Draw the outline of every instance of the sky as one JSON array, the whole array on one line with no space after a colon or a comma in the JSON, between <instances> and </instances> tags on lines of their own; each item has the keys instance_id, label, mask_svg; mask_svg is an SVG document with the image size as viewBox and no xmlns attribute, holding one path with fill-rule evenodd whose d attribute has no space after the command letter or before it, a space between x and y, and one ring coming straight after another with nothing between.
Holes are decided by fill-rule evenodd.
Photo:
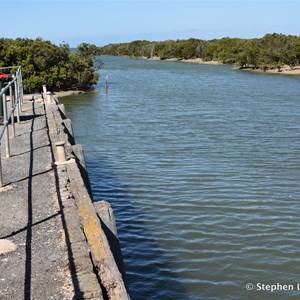
<instances>
[{"instance_id":1,"label":"sky","mask_svg":"<svg viewBox=\"0 0 300 300\"><path fill-rule=\"evenodd\" d=\"M144 0L129 1L125 0L112 0L108 1L96 0L16 0L12 1L0 0L2 11L1 18L2 24L0 37L13 38L42 38L57 44L67 43L72 47L84 42L101 46L111 43L129 42L135 40L145 40L158 41L170 39L187 39L192 37L207 40L226 37L255 38L263 37L267 33L280 33L300 36L300 0L198 0L190 1L154 0L150 1Z\"/></svg>"}]
</instances>

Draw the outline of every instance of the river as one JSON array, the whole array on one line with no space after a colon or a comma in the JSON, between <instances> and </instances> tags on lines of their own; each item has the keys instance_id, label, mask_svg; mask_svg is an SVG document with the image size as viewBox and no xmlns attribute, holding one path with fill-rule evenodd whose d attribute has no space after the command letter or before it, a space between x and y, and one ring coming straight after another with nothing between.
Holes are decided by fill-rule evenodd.
<instances>
[{"instance_id":1,"label":"river","mask_svg":"<svg viewBox=\"0 0 300 300\"><path fill-rule=\"evenodd\" d=\"M120 57L103 56L104 65L99 89L104 87L105 76L109 75L109 87L108 94L102 91L61 98L61 102L65 104L68 117L72 119L76 141L84 146L94 199L109 201L114 209L127 275L132 300L259 299L300 298L300 292L296 289L299 281L300 249L300 78L291 76L263 74L234 70L229 66L199 65L175 62L150 61ZM294 289L275 291L268 291L268 284L289 284Z\"/></svg>"}]
</instances>

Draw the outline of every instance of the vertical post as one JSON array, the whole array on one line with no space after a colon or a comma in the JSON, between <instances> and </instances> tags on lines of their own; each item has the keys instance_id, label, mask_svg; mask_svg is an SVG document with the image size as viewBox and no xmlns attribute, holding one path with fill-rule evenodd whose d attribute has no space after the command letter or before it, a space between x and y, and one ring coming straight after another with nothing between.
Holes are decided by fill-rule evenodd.
<instances>
[{"instance_id":1,"label":"vertical post","mask_svg":"<svg viewBox=\"0 0 300 300\"><path fill-rule=\"evenodd\" d=\"M19 81L20 89L20 103L21 101L23 105L23 89L22 74L22 70L20 66L19 70L20 70L19 74L19 78L20 82ZM20 105L21 107L21 102Z\"/></svg>"},{"instance_id":2,"label":"vertical post","mask_svg":"<svg viewBox=\"0 0 300 300\"><path fill-rule=\"evenodd\" d=\"M21 94L20 84L18 81L18 107L20 114L22 111L22 105L21 107L22 102L21 104L22 99Z\"/></svg>"},{"instance_id":3,"label":"vertical post","mask_svg":"<svg viewBox=\"0 0 300 300\"><path fill-rule=\"evenodd\" d=\"M12 133L12 137L15 137L15 129L14 112L15 110L14 105L14 95L13 91L12 86L9 87L10 99L10 108L12 113L11 117Z\"/></svg>"},{"instance_id":4,"label":"vertical post","mask_svg":"<svg viewBox=\"0 0 300 300\"><path fill-rule=\"evenodd\" d=\"M0 143L0 188L3 187L3 178L2 171L1 156L1 140Z\"/></svg>"},{"instance_id":5,"label":"vertical post","mask_svg":"<svg viewBox=\"0 0 300 300\"><path fill-rule=\"evenodd\" d=\"M9 158L10 156L10 150L9 139L9 135L7 115L7 107L6 96L4 92L2 98L3 106L3 119L4 119L3 123L5 128L6 144L6 158Z\"/></svg>"},{"instance_id":6,"label":"vertical post","mask_svg":"<svg viewBox=\"0 0 300 300\"><path fill-rule=\"evenodd\" d=\"M55 103L53 101L51 92L47 92L46 95L46 103L50 104Z\"/></svg>"},{"instance_id":7,"label":"vertical post","mask_svg":"<svg viewBox=\"0 0 300 300\"><path fill-rule=\"evenodd\" d=\"M106 75L105 89L106 93L108 93L108 75Z\"/></svg>"},{"instance_id":8,"label":"vertical post","mask_svg":"<svg viewBox=\"0 0 300 300\"><path fill-rule=\"evenodd\" d=\"M47 89L46 85L42 85L43 91L43 93L47 93Z\"/></svg>"},{"instance_id":9,"label":"vertical post","mask_svg":"<svg viewBox=\"0 0 300 300\"><path fill-rule=\"evenodd\" d=\"M65 143L64 141L60 141L55 143L57 154L58 162L60 162L61 163L66 161L65 151L64 147Z\"/></svg>"},{"instance_id":10,"label":"vertical post","mask_svg":"<svg viewBox=\"0 0 300 300\"><path fill-rule=\"evenodd\" d=\"M16 107L17 113L17 123L20 123L20 113L19 100L18 96L17 83L17 79L14 83L15 98L15 102L17 103Z\"/></svg>"},{"instance_id":11,"label":"vertical post","mask_svg":"<svg viewBox=\"0 0 300 300\"><path fill-rule=\"evenodd\" d=\"M2 122L1 123L3 116L3 109L2 102L1 100L0 111L0 126ZM2 91L3 86L3 82L1 79L0 81L0 90Z\"/></svg>"}]
</instances>

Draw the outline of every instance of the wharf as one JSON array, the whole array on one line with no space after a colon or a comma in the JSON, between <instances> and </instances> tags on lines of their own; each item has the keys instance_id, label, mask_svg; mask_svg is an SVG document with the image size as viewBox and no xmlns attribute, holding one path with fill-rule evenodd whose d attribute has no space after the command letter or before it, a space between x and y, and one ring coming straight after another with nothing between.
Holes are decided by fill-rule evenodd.
<instances>
[{"instance_id":1,"label":"wharf","mask_svg":"<svg viewBox=\"0 0 300 300\"><path fill-rule=\"evenodd\" d=\"M117 235L111 208L104 200L93 205L89 189L88 176L85 165L82 147L75 144L71 121L65 117L63 109L56 98L51 95L51 101L46 101L39 94L24 98L20 123L16 123L16 136L10 140L11 156L5 159L3 144L1 159L4 186L0 188L0 298L4 300L55 299L60 300L67 299L130 299L125 284L121 253L118 247ZM64 144L65 158L61 159L57 149L59 144Z\"/></svg>"}]
</instances>

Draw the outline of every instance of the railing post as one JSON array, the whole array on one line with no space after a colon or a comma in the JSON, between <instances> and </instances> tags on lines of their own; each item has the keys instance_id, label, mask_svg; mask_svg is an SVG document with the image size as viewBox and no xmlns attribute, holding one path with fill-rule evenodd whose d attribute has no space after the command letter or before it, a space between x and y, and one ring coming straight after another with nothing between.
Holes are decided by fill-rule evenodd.
<instances>
[{"instance_id":1,"label":"railing post","mask_svg":"<svg viewBox=\"0 0 300 300\"><path fill-rule=\"evenodd\" d=\"M17 74L17 81L16 79L17 85L17 96L18 106L19 112L22 112L22 106L21 106L23 103L23 85L22 81L21 66L18 71L20 71Z\"/></svg>"},{"instance_id":2,"label":"railing post","mask_svg":"<svg viewBox=\"0 0 300 300\"><path fill-rule=\"evenodd\" d=\"M20 112L18 98L17 82L17 79L14 83L15 100L15 102L17 102L16 108L17 114L17 123L20 123Z\"/></svg>"},{"instance_id":3,"label":"railing post","mask_svg":"<svg viewBox=\"0 0 300 300\"><path fill-rule=\"evenodd\" d=\"M14 103L14 96L12 88L12 86L9 87L10 99L10 109L12 113L11 117L12 133L12 137L15 137L15 127L14 114L15 116L14 110L15 112Z\"/></svg>"},{"instance_id":4,"label":"railing post","mask_svg":"<svg viewBox=\"0 0 300 300\"><path fill-rule=\"evenodd\" d=\"M12 132L11 136L14 137L15 135L15 119L14 121L15 113L15 109L17 110L16 115L17 113L17 120L19 124L20 118L21 106L23 99L23 88L21 70L21 66L16 73L14 78L9 82L5 88L0 88L1 91L0 96L0 108L3 109L3 126L0 127L0 135L1 133L0 142L0 188L4 186L3 180L2 165L1 161L2 155L1 146L3 145L2 141L2 137L5 136L6 159L10 157L10 129L9 122L11 122L12 128ZM8 112L8 106L6 93L9 90L10 103L9 108Z\"/></svg>"},{"instance_id":5,"label":"railing post","mask_svg":"<svg viewBox=\"0 0 300 300\"><path fill-rule=\"evenodd\" d=\"M10 152L9 135L8 121L7 119L8 115L7 112L7 108L6 95L4 92L2 96L3 112L3 124L6 128L5 127L6 143L6 158L9 158L10 156Z\"/></svg>"},{"instance_id":6,"label":"railing post","mask_svg":"<svg viewBox=\"0 0 300 300\"><path fill-rule=\"evenodd\" d=\"M23 105L23 89L22 74L22 70L20 66L20 74L19 72L20 80L20 85L21 95L21 99L20 99L22 102Z\"/></svg>"},{"instance_id":7,"label":"railing post","mask_svg":"<svg viewBox=\"0 0 300 300\"><path fill-rule=\"evenodd\" d=\"M0 143L0 188L3 187L3 178L2 171L1 156L1 140Z\"/></svg>"}]
</instances>

